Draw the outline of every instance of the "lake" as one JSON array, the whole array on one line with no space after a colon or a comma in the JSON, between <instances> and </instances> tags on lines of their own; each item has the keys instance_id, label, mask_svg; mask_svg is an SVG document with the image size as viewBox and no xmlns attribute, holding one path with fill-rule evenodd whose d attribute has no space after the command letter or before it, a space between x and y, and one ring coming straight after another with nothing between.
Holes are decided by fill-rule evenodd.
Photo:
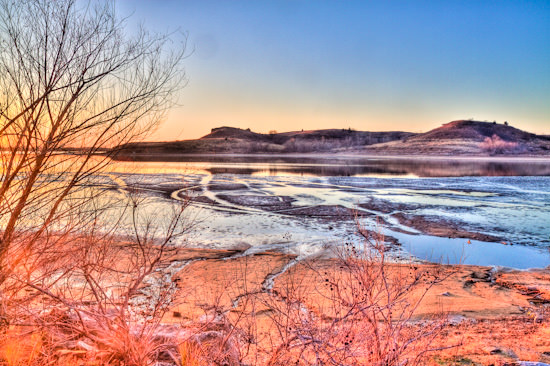
<instances>
[{"instance_id":1,"label":"lake","mask_svg":"<svg viewBox=\"0 0 550 366\"><path fill-rule=\"evenodd\" d=\"M193 204L187 209L188 217L193 220L193 228L180 244L190 246L212 248L249 248L246 254L267 250L279 250L305 257L326 252L347 242L360 243L362 239L357 233L357 225L383 234L393 260L408 260L412 257L436 262L503 266L523 269L550 266L550 161L542 159L425 158L421 159L366 157L232 156L172 156L160 161L155 157L139 158L140 161L115 161L110 172L102 177L106 186L116 187L119 195L131 188L139 191L153 202L151 212L166 212L169 206L191 195Z\"/></svg>"}]
</instances>

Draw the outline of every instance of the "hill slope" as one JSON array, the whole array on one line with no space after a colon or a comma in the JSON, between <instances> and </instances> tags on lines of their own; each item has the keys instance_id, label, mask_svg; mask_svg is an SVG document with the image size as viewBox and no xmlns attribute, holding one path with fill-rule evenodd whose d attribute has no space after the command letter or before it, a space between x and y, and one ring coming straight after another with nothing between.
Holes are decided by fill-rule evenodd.
<instances>
[{"instance_id":1,"label":"hill slope","mask_svg":"<svg viewBox=\"0 0 550 366\"><path fill-rule=\"evenodd\" d=\"M417 135L414 139L421 141L451 139L469 139L477 141L482 141L486 138L495 135L506 141L526 141L534 139L537 135L523 131L508 125L488 122L483 122L467 120L460 120L447 123L438 128L432 130L428 132Z\"/></svg>"},{"instance_id":2,"label":"hill slope","mask_svg":"<svg viewBox=\"0 0 550 366\"><path fill-rule=\"evenodd\" d=\"M492 122L486 122L467 120L460 120L447 123L430 131L413 136L402 140L368 146L364 150L371 153L397 154L434 155L545 155L550 155L550 137L543 135L538 135L526 132L506 124L499 124Z\"/></svg>"},{"instance_id":3,"label":"hill slope","mask_svg":"<svg viewBox=\"0 0 550 366\"><path fill-rule=\"evenodd\" d=\"M296 153L319 152L331 152L350 147L360 148L369 145L393 141L413 136L416 134L405 132L372 132L356 131L349 129L335 129L263 134L232 127L220 127L212 129L211 133L196 140L190 140L167 142L144 142L127 144L119 147L119 154L174 154L197 153Z\"/></svg>"},{"instance_id":4,"label":"hill slope","mask_svg":"<svg viewBox=\"0 0 550 366\"><path fill-rule=\"evenodd\" d=\"M221 127L212 129L211 133L199 139L167 142L145 142L128 144L118 147L119 157L138 154L177 154L280 153L339 152L347 152L375 154L410 155L492 155L500 154L507 155L550 155L550 136L533 134L505 124L467 120L460 120L447 123L430 131L418 134L406 132L376 132L356 131L349 129L332 129L263 134L232 127Z\"/></svg>"}]
</instances>

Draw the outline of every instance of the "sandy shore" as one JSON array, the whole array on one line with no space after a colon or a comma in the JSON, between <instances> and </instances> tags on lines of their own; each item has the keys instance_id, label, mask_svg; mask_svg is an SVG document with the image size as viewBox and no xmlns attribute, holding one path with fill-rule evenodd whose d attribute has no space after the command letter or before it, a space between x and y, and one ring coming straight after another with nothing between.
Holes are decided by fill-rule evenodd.
<instances>
[{"instance_id":1,"label":"sandy shore","mask_svg":"<svg viewBox=\"0 0 550 366\"><path fill-rule=\"evenodd\" d=\"M416 310L414 319L444 317L449 321L436 341L441 347L456 346L433 354L434 364L487 365L502 365L515 360L550 362L550 269L524 271L510 270L498 270L488 267L462 265L446 266L437 266L426 264L386 264L388 273L408 276L414 273L431 273L436 271L443 281L432 286ZM183 322L203 316L215 308L233 318L241 313L244 304L272 293L283 293L292 284L293 289L303 297L316 312L322 313L327 307L327 288L322 274L340 275L344 270L336 259L319 259L309 262L297 262L294 256L273 252L266 252L244 257L232 257L233 253L226 251L209 251L195 250L187 254L188 258L197 257L201 259L189 264L176 276L181 292L172 310L166 315L165 322ZM256 306L266 311L266 302L259 301Z\"/></svg>"}]
</instances>

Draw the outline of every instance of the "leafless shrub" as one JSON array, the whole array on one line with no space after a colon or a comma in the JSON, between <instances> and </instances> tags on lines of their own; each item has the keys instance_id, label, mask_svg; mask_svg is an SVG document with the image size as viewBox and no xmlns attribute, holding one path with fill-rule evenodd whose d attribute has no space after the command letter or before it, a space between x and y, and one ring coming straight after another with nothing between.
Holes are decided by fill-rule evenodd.
<instances>
[{"instance_id":1,"label":"leafless shrub","mask_svg":"<svg viewBox=\"0 0 550 366\"><path fill-rule=\"evenodd\" d=\"M102 170L109 162L108 149L136 139L156 126L165 111L173 102L172 95L181 85L183 75L181 65L184 50L179 48L172 52L168 49L168 36L139 31L133 38L124 34L125 21L116 16L112 1L86 4L75 0L48 1L44 0L13 1L1 0L0 5L0 165L0 286L9 273L8 252L13 253L12 248L26 249L36 243L46 243L54 230L76 232L80 229L72 211L83 204L88 196L79 193L93 183L97 172Z\"/></svg>"},{"instance_id":2,"label":"leafless shrub","mask_svg":"<svg viewBox=\"0 0 550 366\"><path fill-rule=\"evenodd\" d=\"M389 264L386 259L386 250L381 236L372 237L366 230L360 229L366 240L365 246L360 248L350 245L338 252L338 260L326 262L309 262L305 267L308 271L295 267L269 292L256 297L264 308L262 319L256 315L264 330L263 335L257 332L255 336L259 351L264 357L259 364L276 365L298 364L353 365L422 365L426 355L437 347L431 344L441 330L445 322L443 317L424 319L416 317L418 308L427 292L445 277L436 264L423 272L417 266L402 264Z\"/></svg>"},{"instance_id":3,"label":"leafless shrub","mask_svg":"<svg viewBox=\"0 0 550 366\"><path fill-rule=\"evenodd\" d=\"M495 134L491 137L486 137L483 142L480 143L480 147L482 150L492 154L500 154L517 152L521 151L521 146L516 142L512 142L503 140L497 135Z\"/></svg>"},{"instance_id":4,"label":"leafless shrub","mask_svg":"<svg viewBox=\"0 0 550 366\"><path fill-rule=\"evenodd\" d=\"M143 314L135 301L151 279L160 275L170 245L169 240L180 233L184 205L175 208L173 217L160 233L152 222L138 213L142 205L135 201L107 202L105 190L100 189L99 175L109 163L109 148L139 138L156 126L166 109L172 105L174 92L182 85L184 48L168 49L169 37L162 34L152 34L142 29L131 38L124 34L125 20L116 16L113 1L84 3L74 0L49 1L41 0L15 1L1 0L0 5L0 307L3 328L29 326L42 334L40 362L48 359L45 354L63 348L75 348L75 342L90 352L102 353L110 360L123 359L126 364L143 364L157 351L154 330L172 289L160 286ZM125 241L113 234L121 228L125 216L132 220ZM113 211L108 207L112 205L120 205ZM106 217L115 210L119 215Z\"/></svg>"},{"instance_id":5,"label":"leafless shrub","mask_svg":"<svg viewBox=\"0 0 550 366\"><path fill-rule=\"evenodd\" d=\"M12 319L11 324L16 327L30 326L35 332L41 332L46 335L40 356L57 359L60 350L72 351L84 348L87 358L98 358L105 363L141 366L150 364L163 355L167 357L175 349L177 342L157 335L163 314L169 309L176 289L168 267L171 263L172 240L184 233L188 227L184 219L186 203L174 205L173 211L161 229L153 215L144 208L147 204L132 195L127 203L132 225L126 237L115 236L109 232L105 233L105 221L100 218L90 224L87 231L81 235L61 236L37 243L27 253L11 270L4 283L4 294L10 301L6 303L8 316ZM121 224L117 221L111 229L117 233L121 228Z\"/></svg>"}]
</instances>

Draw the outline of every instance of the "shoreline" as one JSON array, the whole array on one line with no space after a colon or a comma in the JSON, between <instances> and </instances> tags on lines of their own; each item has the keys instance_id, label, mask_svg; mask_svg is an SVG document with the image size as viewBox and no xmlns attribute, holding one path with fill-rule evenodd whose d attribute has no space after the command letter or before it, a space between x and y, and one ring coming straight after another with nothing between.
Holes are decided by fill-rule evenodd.
<instances>
[{"instance_id":1,"label":"shoreline","mask_svg":"<svg viewBox=\"0 0 550 366\"><path fill-rule=\"evenodd\" d=\"M373 297L373 305L385 307L385 290L377 285L388 283L400 293L390 309L406 312L392 319L400 324L398 329L420 335L425 334L425 329L434 329L434 338L427 339L435 350L428 355L425 365L456 365L456 358L469 359L472 363L459 363L474 366L504 365L511 360L550 362L547 353L550 341L550 269L521 271L470 265L440 265L416 263L391 263L359 256L345 251L351 257L327 258L321 257L299 261L296 256L268 250L245 256L246 248L227 250L188 248L173 248L162 261L163 265L146 278L134 296L141 299L131 305L135 311L155 300L158 279L174 289L154 324L155 334L162 337L166 345L192 341L201 346L205 357L217 354L216 342L222 339L230 341L230 349L237 351L251 347L244 360L249 356L256 360L274 353L273 345L284 341L274 320L280 314L295 327L305 326L302 320L306 317L305 329L298 328L298 332L306 331L310 320L321 333L338 317L339 306L349 307L347 295L337 298L332 285L339 285L338 293L360 294L372 287L383 297ZM73 360L89 357L102 357L97 345L86 338L78 337L83 342L65 341L56 351L59 358ZM109 276L105 285L114 280L118 285L129 257L125 257L127 243L116 241L121 245L112 269L115 278ZM12 338L32 342L33 324L20 323L10 328ZM364 319L360 316L341 323L344 330L363 325ZM59 314L68 314L55 325L70 323L74 318L62 308ZM362 286L363 270L372 280L374 285ZM94 302L82 297L84 309L89 305L93 315ZM139 329L139 324L129 319L128 327ZM112 321L108 314L98 320ZM362 297L353 296L351 301L361 301ZM52 314L56 314L58 307L52 306ZM383 318L377 318L383 330ZM300 305L296 314L295 303Z\"/></svg>"},{"instance_id":2,"label":"shoreline","mask_svg":"<svg viewBox=\"0 0 550 366\"><path fill-rule=\"evenodd\" d=\"M456 355L476 361L471 365L489 365L507 361L513 353L516 360L549 362L548 352L550 329L550 324L547 310L550 305L550 269L515 270L471 265L441 265L412 263L407 264L385 263L388 276L408 276L412 273L437 273L445 279L431 288L423 298L414 315L407 323L412 327L422 327L426 319L445 318L445 328L435 341L438 347L454 346L448 350L443 349L432 354L433 359L446 361L440 365L454 365L453 360ZM291 288L298 293L310 309L320 316L330 308L331 293L326 286L324 277L328 275L337 277L346 271L337 259L319 258L289 265L296 257L274 252L261 252L249 256L213 258L192 262L177 274L178 287L183 292L163 320L167 324L184 323L205 315L205 309L216 309L229 318L240 317L244 308L258 306L257 326L261 328L270 310L265 307L271 294L283 294ZM417 293L413 291L405 300L414 299ZM264 285L268 279L273 283L268 290ZM212 307L208 307L208 299L216 299Z\"/></svg>"},{"instance_id":3,"label":"shoreline","mask_svg":"<svg viewBox=\"0 0 550 366\"><path fill-rule=\"evenodd\" d=\"M530 306L529 302L534 300L537 304L550 304L550 268L515 269L506 267L484 266L464 264L442 264L413 261L397 263L388 261L383 264L392 271L399 271L403 268L413 267L421 273L438 268L451 275L431 290L425 306L421 306L421 313L431 314L441 305L446 308L445 312L450 315L460 315L471 318L520 315L524 312L520 307ZM311 258L298 259L296 255L273 251L267 251L245 254L246 250L228 250L193 248L180 248L174 260L184 259L191 262L178 272L178 286L183 286L187 279L203 279L208 286L221 286L220 291L227 291L228 287L222 282L209 282L210 280L228 277L235 281L236 276L251 274L247 281L256 282L257 285L265 282L267 277L271 278L277 286L289 276L309 278L320 269L330 269L337 272L341 271L340 259L336 257L319 256ZM302 283L306 287L318 285L313 282ZM478 301L469 301L473 298L482 299L483 305ZM480 287L480 291L471 291L472 287ZM242 288L253 288L248 285ZM461 298L460 304L455 303ZM444 298L443 303L439 297ZM294 263L289 267L289 262ZM498 314L493 313L498 309Z\"/></svg>"},{"instance_id":4,"label":"shoreline","mask_svg":"<svg viewBox=\"0 0 550 366\"><path fill-rule=\"evenodd\" d=\"M214 157L218 158L229 157L281 158L327 159L345 159L402 160L429 160L438 161L445 160L458 161L462 160L467 161L486 161L509 162L521 162L525 161L542 162L550 162L550 155L499 155L495 156L487 155L438 155L414 154L400 155L374 154L372 153L361 155L361 152L329 153L318 152L320 153L310 152L312 153L210 153L117 153L110 157L115 161L126 161L121 159L117 159L117 156L126 158L145 157L165 157L170 158L183 157Z\"/></svg>"}]
</instances>

